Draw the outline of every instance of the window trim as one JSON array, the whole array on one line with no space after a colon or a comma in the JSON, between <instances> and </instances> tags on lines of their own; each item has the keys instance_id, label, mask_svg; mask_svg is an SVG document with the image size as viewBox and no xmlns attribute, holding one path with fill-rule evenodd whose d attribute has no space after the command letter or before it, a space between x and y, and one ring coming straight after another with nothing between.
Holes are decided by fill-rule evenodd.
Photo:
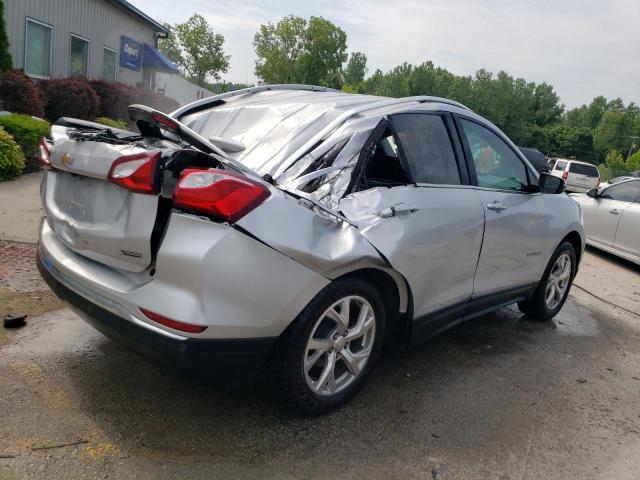
<instances>
[{"instance_id":1,"label":"window trim","mask_svg":"<svg viewBox=\"0 0 640 480\"><path fill-rule=\"evenodd\" d=\"M452 131L453 125L453 121L450 111L433 110L431 111L410 111L393 113L388 116L390 125L392 125L392 129L398 143L400 154L403 160L403 165L410 175L414 185L419 186L447 186L451 187L471 184L468 167L464 161L464 157L461 146L457 137ZM428 115L437 116L441 118L446 132L448 136L458 171L460 183L456 184L430 183L424 182L416 182L412 172L403 147L394 124L394 118L401 115Z\"/></svg>"},{"instance_id":2,"label":"window trim","mask_svg":"<svg viewBox=\"0 0 640 480\"><path fill-rule=\"evenodd\" d=\"M100 78L104 80L103 76L102 75L104 71L104 50L108 50L114 53L115 53L114 76L113 80L107 80L116 82L118 77L118 75L119 51L103 44L102 47L102 63L101 67Z\"/></svg>"},{"instance_id":3,"label":"window trim","mask_svg":"<svg viewBox=\"0 0 640 480\"><path fill-rule=\"evenodd\" d=\"M471 184L477 188L487 190L507 193L524 194L539 194L541 193L537 187L536 177L522 153L513 148L510 140L493 126L466 115L456 113L453 115L460 141L463 147L466 163L471 179ZM531 190L529 191L501 189L493 187L485 187L479 186L475 166L469 144L463 127L461 121L463 119L469 121L487 129L494 134L505 143L505 144L523 164L527 178L528 185Z\"/></svg>"},{"instance_id":4,"label":"window trim","mask_svg":"<svg viewBox=\"0 0 640 480\"><path fill-rule=\"evenodd\" d=\"M84 74L79 76L89 77L90 61L91 43L89 39L77 34L70 32L69 35L68 61L68 76L70 77L72 76L71 71L71 46L72 38L76 38L82 41L86 42L87 46L86 63L86 71Z\"/></svg>"},{"instance_id":5,"label":"window trim","mask_svg":"<svg viewBox=\"0 0 640 480\"><path fill-rule=\"evenodd\" d=\"M54 26L41 21L29 16L25 16L23 60L23 70L28 77L39 79L48 79L51 77L51 73L53 62L53 46ZM50 33L49 56L49 72L46 76L27 73L27 64L28 32L28 26L29 22L34 23L49 29Z\"/></svg>"}]
</instances>

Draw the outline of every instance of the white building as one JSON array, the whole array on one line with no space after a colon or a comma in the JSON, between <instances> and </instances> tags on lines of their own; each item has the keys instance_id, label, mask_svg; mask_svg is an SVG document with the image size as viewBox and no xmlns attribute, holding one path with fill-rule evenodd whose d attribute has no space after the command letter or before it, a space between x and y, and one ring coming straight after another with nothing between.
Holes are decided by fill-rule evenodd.
<instances>
[{"instance_id":1,"label":"white building","mask_svg":"<svg viewBox=\"0 0 640 480\"><path fill-rule=\"evenodd\" d=\"M182 105L211 95L209 91L192 84L179 76L176 67L157 50L157 39L169 33L164 26L124 0L5 0L5 19L14 67L21 69L34 79L58 78L77 75L121 82L134 86L143 87L159 91L176 100Z\"/></svg>"}]
</instances>

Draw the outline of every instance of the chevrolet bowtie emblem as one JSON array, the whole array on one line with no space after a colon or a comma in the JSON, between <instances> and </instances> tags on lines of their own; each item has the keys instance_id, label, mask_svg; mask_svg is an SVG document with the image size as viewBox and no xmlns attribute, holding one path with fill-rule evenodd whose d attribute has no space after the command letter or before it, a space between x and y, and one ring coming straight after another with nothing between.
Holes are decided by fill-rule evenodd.
<instances>
[{"instance_id":1,"label":"chevrolet bowtie emblem","mask_svg":"<svg viewBox=\"0 0 640 480\"><path fill-rule=\"evenodd\" d=\"M61 161L64 166L68 166L72 164L74 160L69 154L65 153L61 156Z\"/></svg>"}]
</instances>

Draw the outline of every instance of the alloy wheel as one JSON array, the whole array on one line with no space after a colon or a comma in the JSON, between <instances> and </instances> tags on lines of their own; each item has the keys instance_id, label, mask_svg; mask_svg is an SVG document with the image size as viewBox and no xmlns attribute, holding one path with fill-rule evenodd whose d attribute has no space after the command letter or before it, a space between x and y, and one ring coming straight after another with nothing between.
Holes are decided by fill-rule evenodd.
<instances>
[{"instance_id":1,"label":"alloy wheel","mask_svg":"<svg viewBox=\"0 0 640 480\"><path fill-rule=\"evenodd\" d=\"M545 304L549 310L554 310L560 303L564 297L570 283L572 270L572 263L571 258L568 253L563 253L557 258L549 275L545 292Z\"/></svg>"},{"instance_id":2,"label":"alloy wheel","mask_svg":"<svg viewBox=\"0 0 640 480\"><path fill-rule=\"evenodd\" d=\"M362 373L373 349L376 330L376 321L374 309L367 300L359 296L347 296L335 302L320 316L313 328L305 349L303 364L304 375L308 386L316 394L326 396L336 394L351 385Z\"/></svg>"}]
</instances>

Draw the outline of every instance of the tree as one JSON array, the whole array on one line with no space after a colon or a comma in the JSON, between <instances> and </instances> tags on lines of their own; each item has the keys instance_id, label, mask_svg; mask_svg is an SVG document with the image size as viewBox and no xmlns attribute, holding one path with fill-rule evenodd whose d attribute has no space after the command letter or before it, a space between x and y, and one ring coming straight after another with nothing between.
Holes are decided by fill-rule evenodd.
<instances>
[{"instance_id":1,"label":"tree","mask_svg":"<svg viewBox=\"0 0 640 480\"><path fill-rule=\"evenodd\" d=\"M347 60L346 47L346 32L322 17L311 17L308 21L303 18L291 15L282 19L276 24L270 23L261 25L254 37L254 46L257 57L255 71L257 77L264 83L300 83L339 87L341 82L341 66Z\"/></svg>"},{"instance_id":2,"label":"tree","mask_svg":"<svg viewBox=\"0 0 640 480\"><path fill-rule=\"evenodd\" d=\"M223 46L224 42L224 35L214 33L204 18L198 14L193 14L187 22L176 24L173 28L176 34L172 32L167 39L163 39L159 44L159 48L170 59L177 64L186 75L188 79L200 86L205 88L208 77L217 80L221 78L220 74L228 71L230 56L225 55Z\"/></svg>"},{"instance_id":3,"label":"tree","mask_svg":"<svg viewBox=\"0 0 640 480\"><path fill-rule=\"evenodd\" d=\"M608 152L605 158L605 164L615 176L619 173L627 171L627 166L621 153L615 150Z\"/></svg>"},{"instance_id":4,"label":"tree","mask_svg":"<svg viewBox=\"0 0 640 480\"><path fill-rule=\"evenodd\" d=\"M346 66L343 72L343 79L345 84L353 86L357 85L364 81L365 76L368 70L367 67L367 58L365 54L361 52L353 52L350 56Z\"/></svg>"},{"instance_id":5,"label":"tree","mask_svg":"<svg viewBox=\"0 0 640 480\"><path fill-rule=\"evenodd\" d=\"M3 0L0 0L0 71L9 71L12 67L12 58L9 52L9 45L8 36L6 30L6 26L4 16L4 4Z\"/></svg>"},{"instance_id":6,"label":"tree","mask_svg":"<svg viewBox=\"0 0 640 480\"><path fill-rule=\"evenodd\" d=\"M626 162L629 170L632 171L640 171L640 150L630 156Z\"/></svg>"}]
</instances>

